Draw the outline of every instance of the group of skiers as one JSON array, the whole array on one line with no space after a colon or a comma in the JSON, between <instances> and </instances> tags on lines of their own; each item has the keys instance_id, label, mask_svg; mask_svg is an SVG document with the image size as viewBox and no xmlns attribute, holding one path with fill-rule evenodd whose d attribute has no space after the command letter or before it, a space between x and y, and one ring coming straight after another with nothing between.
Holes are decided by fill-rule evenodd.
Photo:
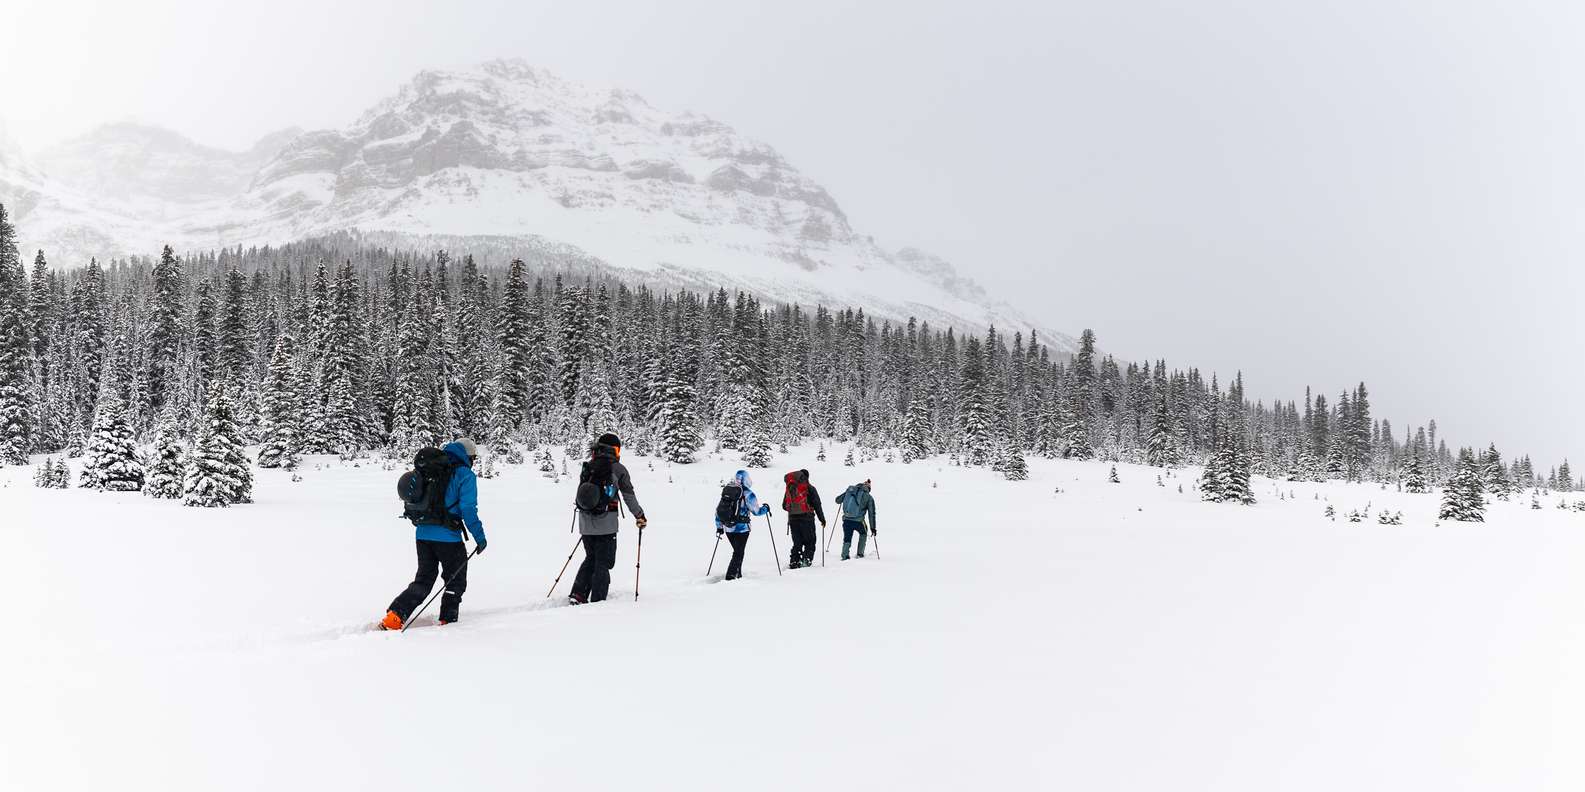
<instances>
[{"instance_id":1,"label":"group of skiers","mask_svg":"<svg viewBox=\"0 0 1585 792\"><path fill-rule=\"evenodd\" d=\"M461 598L467 587L467 563L486 549L488 543L478 509L475 442L464 437L437 449L425 449L416 454L414 467L397 481L405 517L416 526L417 571L412 582L392 601L378 627L389 630L402 630L439 579L443 584L438 622L443 625L458 621ZM648 521L637 498L629 471L621 462L621 438L607 432L591 445L589 459L583 464L575 497L575 519L585 556L574 577L568 604L576 605L606 600L615 563L622 502L642 532ZM724 487L715 514L716 539L727 538L732 550L724 580L741 578L743 558L754 518L773 513L755 492L749 472L740 469ZM818 490L810 483L807 469L786 473L782 504L792 541L788 567L795 569L812 565L818 538L816 520L823 532L828 524ZM876 536L876 508L870 479L847 488L836 500L841 509L843 539L841 560L850 560L857 535L856 557L865 557L867 536ZM467 553L464 541L470 534L476 545Z\"/></svg>"}]
</instances>

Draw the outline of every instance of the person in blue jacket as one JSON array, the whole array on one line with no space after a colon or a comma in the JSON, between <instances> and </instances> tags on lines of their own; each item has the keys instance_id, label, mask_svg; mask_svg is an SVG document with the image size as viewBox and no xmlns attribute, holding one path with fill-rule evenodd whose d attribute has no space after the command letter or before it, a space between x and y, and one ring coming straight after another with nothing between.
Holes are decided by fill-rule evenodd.
<instances>
[{"instance_id":1,"label":"person in blue jacket","mask_svg":"<svg viewBox=\"0 0 1585 792\"><path fill-rule=\"evenodd\" d=\"M447 525L416 522L417 572L412 583L392 601L380 625L386 629L400 629L412 613L432 591L439 572L449 581L441 600L439 620L442 625L456 622L459 616L460 600L467 587L466 564L469 558L464 541L465 534L470 532L476 544L475 554L483 553L487 545L485 531L478 514L477 478L472 468L477 459L477 447L471 439L462 438L445 445L442 450L456 462L444 498L446 510L452 517Z\"/></svg>"},{"instance_id":2,"label":"person in blue jacket","mask_svg":"<svg viewBox=\"0 0 1585 792\"><path fill-rule=\"evenodd\" d=\"M730 580L740 578L744 552L751 528L752 517L771 514L769 505L760 503L752 488L752 483L747 470L738 470L735 475L735 481L741 492L736 511L736 518L730 525L723 522L719 514L715 521L717 537L725 535L731 545L733 553L727 568L725 579Z\"/></svg>"}]
</instances>

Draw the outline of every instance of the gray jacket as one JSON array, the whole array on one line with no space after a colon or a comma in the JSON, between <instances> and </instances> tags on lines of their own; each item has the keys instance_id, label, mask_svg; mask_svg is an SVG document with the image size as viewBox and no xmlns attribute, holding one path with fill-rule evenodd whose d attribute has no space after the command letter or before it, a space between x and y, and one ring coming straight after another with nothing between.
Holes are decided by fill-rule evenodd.
<instances>
[{"instance_id":1,"label":"gray jacket","mask_svg":"<svg viewBox=\"0 0 1585 792\"><path fill-rule=\"evenodd\" d=\"M580 534L598 536L618 533L620 513L614 509L602 514L589 514L580 510L577 514ZM619 461L612 465L612 473L622 500L626 503L628 511L636 518L644 517L644 512L638 501L627 469Z\"/></svg>"}]
</instances>

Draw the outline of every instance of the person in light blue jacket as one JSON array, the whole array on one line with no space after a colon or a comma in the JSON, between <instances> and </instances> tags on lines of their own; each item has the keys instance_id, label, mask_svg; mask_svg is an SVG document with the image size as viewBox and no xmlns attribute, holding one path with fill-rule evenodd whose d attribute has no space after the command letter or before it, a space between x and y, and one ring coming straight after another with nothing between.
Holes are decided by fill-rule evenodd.
<instances>
[{"instance_id":1,"label":"person in light blue jacket","mask_svg":"<svg viewBox=\"0 0 1585 792\"><path fill-rule=\"evenodd\" d=\"M476 544L474 554L483 553L488 543L478 512L477 479L472 467L477 458L477 448L471 439L463 438L445 445L442 450L451 463L451 471L443 502L447 518L442 525L440 521L415 520L415 528L418 566L414 581L393 600L381 625L385 629L400 630L411 614L430 593L438 578L448 581L441 601L439 620L442 625L458 621L461 598L467 587L466 566L470 556L464 543L464 535L471 534Z\"/></svg>"},{"instance_id":2,"label":"person in light blue jacket","mask_svg":"<svg viewBox=\"0 0 1585 792\"><path fill-rule=\"evenodd\" d=\"M715 521L717 536L725 535L731 545L733 553L727 568L725 580L733 580L742 577L741 569L745 548L750 532L753 517L771 514L771 507L760 502L752 487L752 482L747 470L738 470L734 477L734 484L739 491L736 508L730 521L723 522L724 516L719 508ZM723 505L729 497L733 485L729 484L724 490Z\"/></svg>"}]
</instances>

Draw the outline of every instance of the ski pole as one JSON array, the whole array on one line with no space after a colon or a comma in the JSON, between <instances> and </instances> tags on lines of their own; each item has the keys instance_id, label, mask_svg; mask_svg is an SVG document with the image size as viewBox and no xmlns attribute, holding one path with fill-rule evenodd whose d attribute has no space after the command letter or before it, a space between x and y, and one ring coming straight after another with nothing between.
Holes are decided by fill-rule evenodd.
<instances>
[{"instance_id":1,"label":"ski pole","mask_svg":"<svg viewBox=\"0 0 1585 792\"><path fill-rule=\"evenodd\" d=\"M639 596L639 581L641 564L643 528L639 528L639 534L635 564L635 601L637 601Z\"/></svg>"},{"instance_id":2,"label":"ski pole","mask_svg":"<svg viewBox=\"0 0 1585 792\"><path fill-rule=\"evenodd\" d=\"M828 551L833 535L834 535L835 521L833 521L828 527L827 537L823 553Z\"/></svg>"},{"instance_id":3,"label":"ski pole","mask_svg":"<svg viewBox=\"0 0 1585 792\"><path fill-rule=\"evenodd\" d=\"M826 567L826 550L822 548L822 568ZM829 529L828 532L829 535Z\"/></svg>"},{"instance_id":4,"label":"ski pole","mask_svg":"<svg viewBox=\"0 0 1585 792\"><path fill-rule=\"evenodd\" d=\"M420 609L409 618L405 619L400 632L405 632L438 596L446 590L457 576L461 574L473 556L479 551L475 548L464 560L462 564L448 577L444 581L440 589L433 593Z\"/></svg>"},{"instance_id":5,"label":"ski pole","mask_svg":"<svg viewBox=\"0 0 1585 792\"><path fill-rule=\"evenodd\" d=\"M708 567L707 568L707 577L709 576L711 571L713 568L713 561L719 548L719 543L721 539L721 534L717 532L716 539Z\"/></svg>"},{"instance_id":6,"label":"ski pole","mask_svg":"<svg viewBox=\"0 0 1585 792\"><path fill-rule=\"evenodd\" d=\"M872 528L871 530L871 538L874 545L874 551L876 559L879 560L878 535Z\"/></svg>"},{"instance_id":7,"label":"ski pole","mask_svg":"<svg viewBox=\"0 0 1585 792\"><path fill-rule=\"evenodd\" d=\"M581 545L581 536L575 543L562 569L558 574L551 588L547 593L546 598L550 598L553 593L556 586L559 585L559 581L564 574L572 559Z\"/></svg>"},{"instance_id":8,"label":"ski pole","mask_svg":"<svg viewBox=\"0 0 1585 792\"><path fill-rule=\"evenodd\" d=\"M779 562L779 552L776 548L774 541L774 527L769 514L766 514L768 528L768 532L773 550L773 560L775 561L779 576L782 576L782 569Z\"/></svg>"}]
</instances>

